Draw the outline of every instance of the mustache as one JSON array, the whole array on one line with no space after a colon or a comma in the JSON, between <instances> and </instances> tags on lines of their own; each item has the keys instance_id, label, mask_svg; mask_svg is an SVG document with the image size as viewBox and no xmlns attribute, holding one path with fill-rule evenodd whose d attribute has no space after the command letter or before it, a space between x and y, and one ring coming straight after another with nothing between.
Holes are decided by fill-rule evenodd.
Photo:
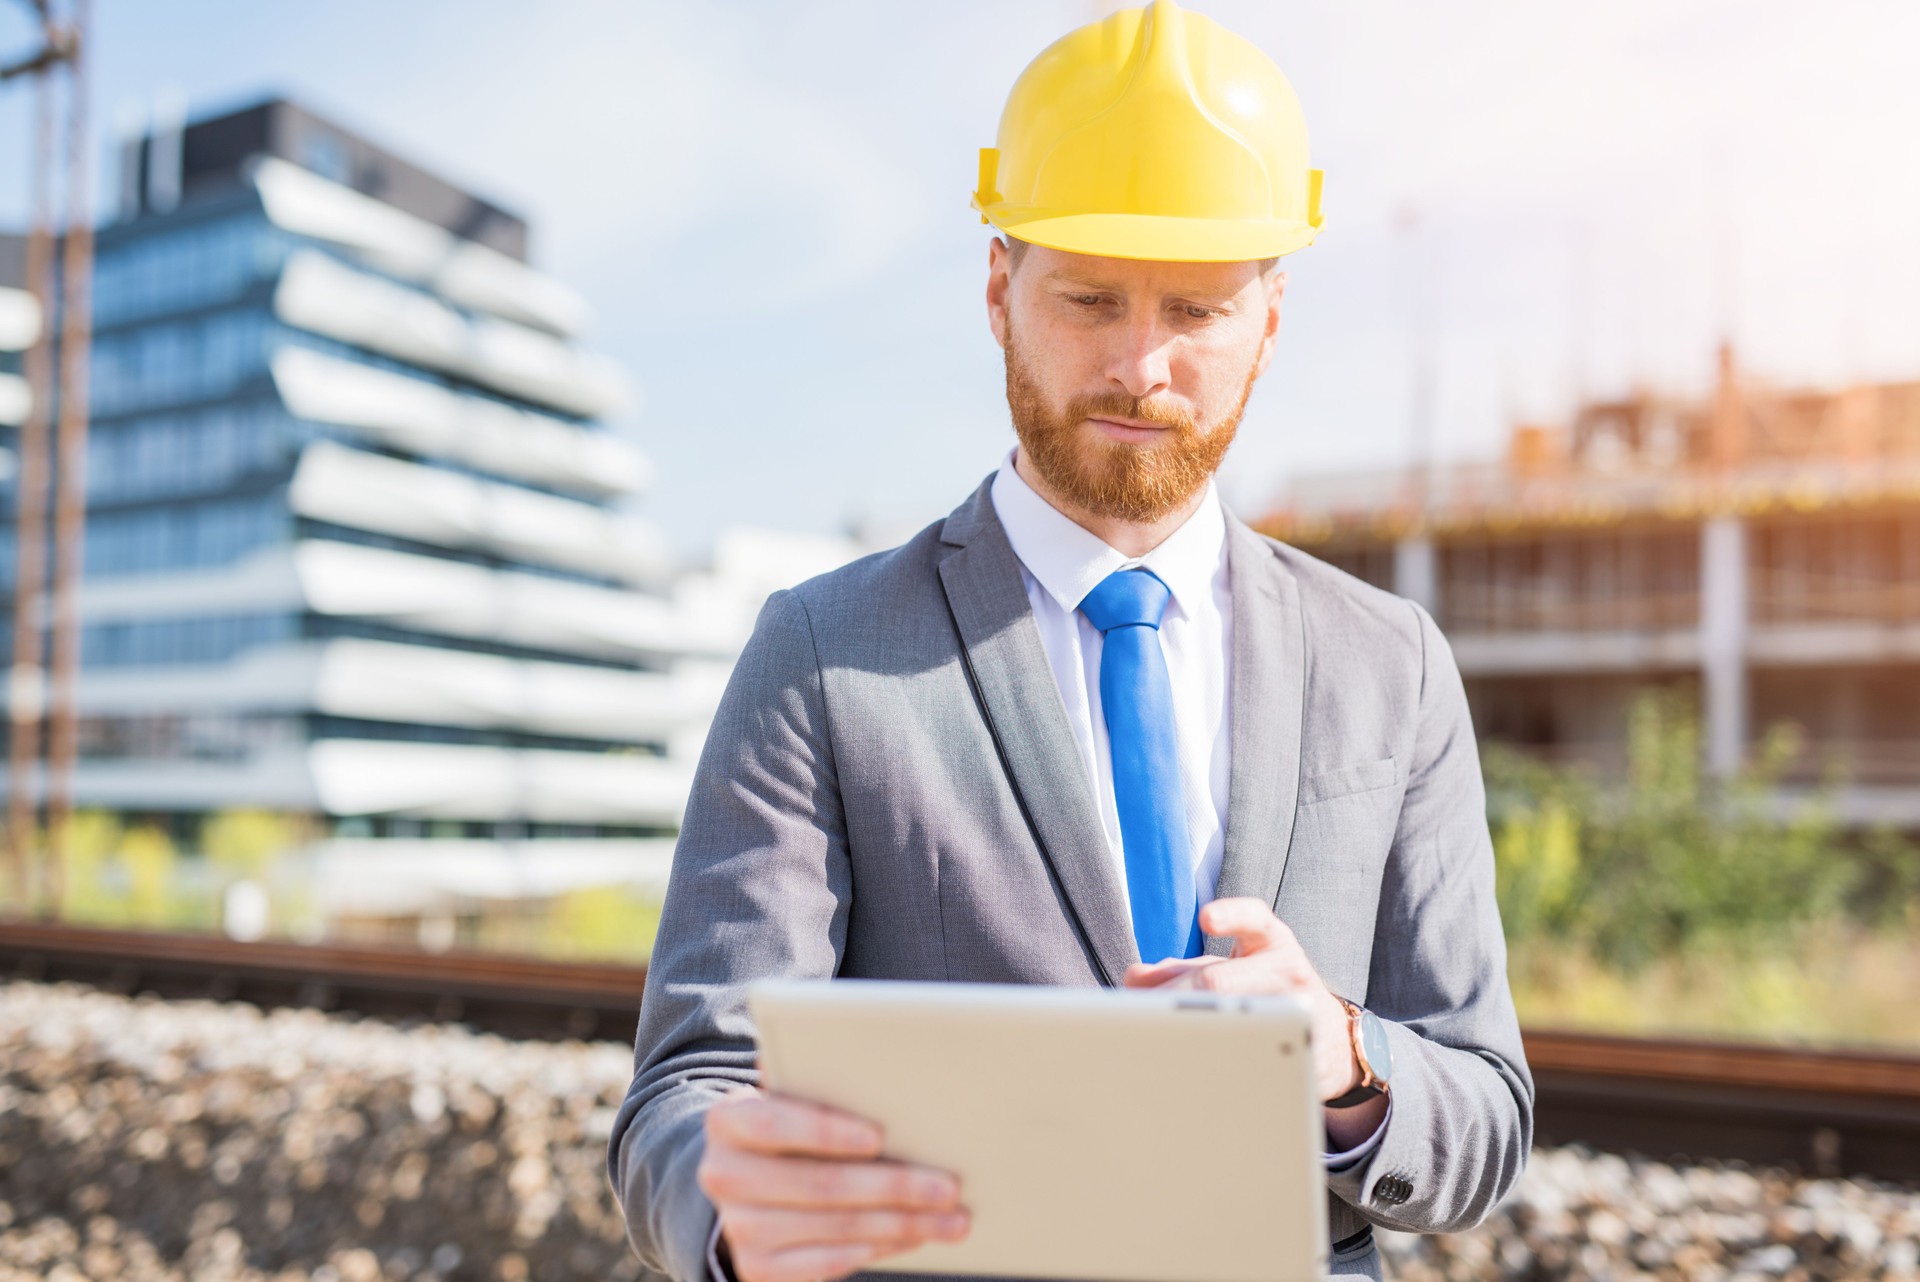
<instances>
[{"instance_id":1,"label":"mustache","mask_svg":"<svg viewBox=\"0 0 1920 1282\"><path fill-rule=\"evenodd\" d=\"M1196 433L1199 427L1193 416L1175 407L1155 400L1131 396L1118 392L1105 392L1078 396L1069 401L1064 418L1066 423L1077 423L1089 418L1114 418L1129 419L1172 429L1184 435Z\"/></svg>"}]
</instances>

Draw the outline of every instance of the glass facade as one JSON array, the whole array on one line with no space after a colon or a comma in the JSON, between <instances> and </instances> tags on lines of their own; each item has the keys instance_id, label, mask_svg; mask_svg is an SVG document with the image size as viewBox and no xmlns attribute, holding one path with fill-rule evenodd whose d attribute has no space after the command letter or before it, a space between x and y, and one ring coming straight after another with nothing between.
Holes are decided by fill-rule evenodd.
<instances>
[{"instance_id":1,"label":"glass facade","mask_svg":"<svg viewBox=\"0 0 1920 1282\"><path fill-rule=\"evenodd\" d=\"M90 386L94 413L103 418L230 396L244 381L266 375L270 318L262 305L247 305L176 319L158 321L99 335L93 346Z\"/></svg>"},{"instance_id":2,"label":"glass facade","mask_svg":"<svg viewBox=\"0 0 1920 1282\"><path fill-rule=\"evenodd\" d=\"M380 739L385 741L475 745L506 748L523 748L600 753L608 752L654 756L664 755L663 745L641 741L558 735L518 730L480 727L426 725L309 713L305 720L312 738Z\"/></svg>"},{"instance_id":3,"label":"glass facade","mask_svg":"<svg viewBox=\"0 0 1920 1282\"><path fill-rule=\"evenodd\" d=\"M625 671L660 671L658 664L640 660L625 660L545 649L486 639L436 635L371 619L333 615L307 614L301 622L301 635L310 638L348 637L404 644L422 644L441 649L493 655L510 658L555 662Z\"/></svg>"},{"instance_id":4,"label":"glass facade","mask_svg":"<svg viewBox=\"0 0 1920 1282\"><path fill-rule=\"evenodd\" d=\"M84 566L89 579L192 569L226 564L260 548L287 540L291 529L283 486L265 493L90 514L87 522ZM8 524L0 529L0 585L11 586L15 577L15 530Z\"/></svg>"},{"instance_id":5,"label":"glass facade","mask_svg":"<svg viewBox=\"0 0 1920 1282\"><path fill-rule=\"evenodd\" d=\"M166 497L181 497L222 492L253 476L289 471L302 434L275 397L261 396L180 412L143 415L132 419L103 422L91 431L88 446L87 486L90 504L100 506Z\"/></svg>"},{"instance_id":6,"label":"glass facade","mask_svg":"<svg viewBox=\"0 0 1920 1282\"><path fill-rule=\"evenodd\" d=\"M270 223L256 201L182 226L102 234L94 284L95 340L91 384L94 414L102 419L215 394L249 375L264 375L272 351L284 346L298 346L442 386L576 426L595 428L595 424L553 406L514 398L492 387L454 377L390 355L284 325L273 315L272 290L289 255L297 249L331 257L471 320L476 314L316 239L293 234ZM520 478L493 476L506 483L525 484Z\"/></svg>"},{"instance_id":7,"label":"glass facade","mask_svg":"<svg viewBox=\"0 0 1920 1282\"><path fill-rule=\"evenodd\" d=\"M370 350L292 327L275 317L272 294L279 273L296 248L350 261L329 245L274 226L253 196L177 226L131 227L102 234L95 283L96 336L91 361L93 428L89 445L87 575L96 578L223 565L265 546L299 537L320 537L615 588L619 582L567 568L414 542L386 533L295 518L283 487L305 442L320 438L504 485L580 500L585 497L449 460L419 457L362 439L348 428L296 419L280 402L270 377L272 355L283 347L299 347L581 427L578 418ZM12 581L11 544L0 544L8 563L0 583ZM354 271L381 274L363 262L351 261Z\"/></svg>"},{"instance_id":8,"label":"glass facade","mask_svg":"<svg viewBox=\"0 0 1920 1282\"><path fill-rule=\"evenodd\" d=\"M237 763L267 751L295 749L303 742L300 718L282 715L177 712L113 716L81 716L76 723L76 735L80 757L90 760L153 760Z\"/></svg>"},{"instance_id":9,"label":"glass facade","mask_svg":"<svg viewBox=\"0 0 1920 1282\"><path fill-rule=\"evenodd\" d=\"M131 239L102 253L95 270L93 308L96 328L105 331L126 323L230 303L274 279L298 239L271 224L261 209L251 204L232 213Z\"/></svg>"},{"instance_id":10,"label":"glass facade","mask_svg":"<svg viewBox=\"0 0 1920 1282\"><path fill-rule=\"evenodd\" d=\"M112 621L82 627L81 658L85 667L168 666L223 663L256 646L291 640L299 637L299 618L293 612L278 612Z\"/></svg>"},{"instance_id":11,"label":"glass facade","mask_svg":"<svg viewBox=\"0 0 1920 1282\"><path fill-rule=\"evenodd\" d=\"M102 513L88 522L85 562L87 576L102 578L224 565L266 546L287 542L291 528L283 486L263 493Z\"/></svg>"},{"instance_id":12,"label":"glass facade","mask_svg":"<svg viewBox=\"0 0 1920 1282\"><path fill-rule=\"evenodd\" d=\"M576 708L579 687L554 670L446 663L430 700L408 687L405 662L340 702L316 691L310 664L249 663L244 684L226 685L226 670L278 650L352 638L412 647L414 663L439 651L670 677L675 660L590 620L595 598L499 582L497 609L512 610L519 594L581 612L590 622L529 628L504 616L495 630L439 603L410 619L409 585L453 582L416 563L382 585L379 558L277 556L309 541L346 544L632 594L628 581L580 569L609 564L600 540L626 533L553 497L608 510L610 492L641 483L645 461L577 435L608 431L578 408L616 399L617 381L558 333L526 327L560 291L519 264L480 257L464 289L442 290L443 260L417 255L445 230L404 226L397 208L369 217L360 192L327 191L239 163L227 187L99 231L94 279L77 780L83 803L158 814L189 762L219 767L218 806L285 805L286 789L306 787L334 836L483 838L657 837L671 832L677 808L651 773L670 753L659 715L629 736L597 710ZM477 748L621 757L621 766L558 781L550 761L521 782L523 807L544 820L498 822L499 799L458 778ZM16 575L11 485L0 477L0 612ZM351 450L486 483L421 487L414 512L408 473ZM181 784L177 821L208 805L206 784ZM474 363L491 340L511 367ZM590 393L569 391L573 369L600 381ZM190 693L168 700L168 688L221 691L217 704ZM228 794L258 778L262 799ZM11 619L0 630L0 656L13 647ZM0 372L19 369L19 353L0 353ZM329 157L315 155L311 172L330 177ZM278 362L291 349L327 359ZM399 240L376 251L369 244L390 230ZM417 780L392 763L419 760ZM609 456L622 471L590 471ZM543 498L515 503L513 489Z\"/></svg>"},{"instance_id":13,"label":"glass facade","mask_svg":"<svg viewBox=\"0 0 1920 1282\"><path fill-rule=\"evenodd\" d=\"M112 716L83 716L77 724L81 755L98 759L242 760L262 750L297 746L313 739L347 739L592 752L615 752L657 756L662 752L658 745L473 727L436 726L302 713L223 712L170 712Z\"/></svg>"},{"instance_id":14,"label":"glass facade","mask_svg":"<svg viewBox=\"0 0 1920 1282\"><path fill-rule=\"evenodd\" d=\"M280 610L108 620L83 624L81 631L81 661L86 668L214 665L228 662L254 647L305 640L358 639L538 662L557 663L625 672L662 670L655 664L576 654L479 638L444 636L363 618ZM0 630L0 659L10 655L11 629Z\"/></svg>"},{"instance_id":15,"label":"glass facade","mask_svg":"<svg viewBox=\"0 0 1920 1282\"><path fill-rule=\"evenodd\" d=\"M360 618L304 613L290 610L271 610L234 614L211 614L104 621L82 626L82 662L88 667L183 666L224 663L257 646L305 640L348 638L420 646L513 659L630 671L648 671L642 664L588 658L579 655L472 638L449 638Z\"/></svg>"}]
</instances>

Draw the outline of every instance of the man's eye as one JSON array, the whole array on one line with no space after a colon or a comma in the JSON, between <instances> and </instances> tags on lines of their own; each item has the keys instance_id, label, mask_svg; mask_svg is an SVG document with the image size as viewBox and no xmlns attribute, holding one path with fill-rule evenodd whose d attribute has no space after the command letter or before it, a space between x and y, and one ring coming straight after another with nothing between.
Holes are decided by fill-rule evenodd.
<instances>
[{"instance_id":1,"label":"man's eye","mask_svg":"<svg viewBox=\"0 0 1920 1282\"><path fill-rule=\"evenodd\" d=\"M1196 320L1204 320L1209 318L1214 314L1212 309L1196 305L1186 305L1182 309L1189 318Z\"/></svg>"},{"instance_id":2,"label":"man's eye","mask_svg":"<svg viewBox=\"0 0 1920 1282\"><path fill-rule=\"evenodd\" d=\"M1072 301L1081 306L1097 306L1102 300L1101 296L1092 294L1072 295Z\"/></svg>"}]
</instances>

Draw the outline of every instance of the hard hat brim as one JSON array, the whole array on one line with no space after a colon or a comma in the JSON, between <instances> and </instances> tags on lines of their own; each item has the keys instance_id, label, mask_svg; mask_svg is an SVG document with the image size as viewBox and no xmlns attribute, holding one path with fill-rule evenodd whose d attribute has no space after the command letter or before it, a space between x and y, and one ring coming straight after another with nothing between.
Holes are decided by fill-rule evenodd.
<instances>
[{"instance_id":1,"label":"hard hat brim","mask_svg":"<svg viewBox=\"0 0 1920 1282\"><path fill-rule=\"evenodd\" d=\"M976 201L973 206L995 227L1023 241L1073 253L1095 256L1156 261L1219 262L1260 260L1284 255L1309 245L1315 238L1320 227L1301 220L1248 221L1115 213L1076 213L1000 204L982 206Z\"/></svg>"}]
</instances>

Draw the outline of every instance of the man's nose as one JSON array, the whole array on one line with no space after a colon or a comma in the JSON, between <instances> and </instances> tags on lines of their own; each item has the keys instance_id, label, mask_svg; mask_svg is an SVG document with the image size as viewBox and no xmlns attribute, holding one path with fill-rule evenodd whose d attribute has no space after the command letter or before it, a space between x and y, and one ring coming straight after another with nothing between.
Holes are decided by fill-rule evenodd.
<instances>
[{"instance_id":1,"label":"man's nose","mask_svg":"<svg viewBox=\"0 0 1920 1282\"><path fill-rule=\"evenodd\" d=\"M1173 337L1154 315L1129 317L1120 333L1115 336L1115 345L1108 360L1106 376L1131 396L1141 399L1170 389L1170 353Z\"/></svg>"}]
</instances>

